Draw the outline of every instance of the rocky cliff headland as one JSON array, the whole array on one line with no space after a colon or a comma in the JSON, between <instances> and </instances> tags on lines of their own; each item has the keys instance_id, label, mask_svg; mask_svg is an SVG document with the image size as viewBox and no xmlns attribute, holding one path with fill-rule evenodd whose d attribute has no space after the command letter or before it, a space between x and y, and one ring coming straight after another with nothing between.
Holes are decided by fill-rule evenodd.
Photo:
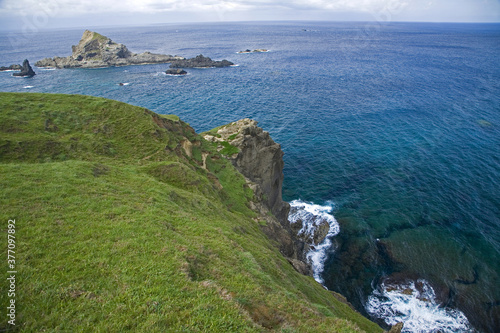
<instances>
[{"instance_id":1,"label":"rocky cliff headland","mask_svg":"<svg viewBox=\"0 0 500 333\"><path fill-rule=\"evenodd\" d=\"M47 58L40 60L34 64L38 67L67 68L94 68L114 66L121 66L147 64L169 63L176 60L180 60L184 59L183 57L146 52L138 54L130 52L124 44L114 42L109 38L98 33L86 30L83 35L78 45L72 46L72 55L67 57L61 57Z\"/></svg>"},{"instance_id":2,"label":"rocky cliff headland","mask_svg":"<svg viewBox=\"0 0 500 333\"><path fill-rule=\"evenodd\" d=\"M12 217L25 231L19 269L28 274L36 274L38 279L27 279L18 285L16 303L25 304L19 311L20 332L55 330L62 325L69 331L86 331L91 326L95 331L212 332L383 332L379 326L352 310L339 295L326 290L311 278L297 273L303 263L286 218L288 206L281 198L283 155L279 145L253 121L246 119L214 130L202 136L176 116L156 114L144 108L90 96L28 93L0 93L0 172L0 186L10 189L9 195L0 197L5 216ZM62 307L66 310L49 317L40 308L56 309ZM0 294L0 303L6 304L7 294ZM75 320L74 313L80 313L79 320Z\"/></svg>"},{"instance_id":3,"label":"rocky cliff headland","mask_svg":"<svg viewBox=\"0 0 500 333\"><path fill-rule=\"evenodd\" d=\"M312 275L311 265L306 260L306 247L304 241L298 237L297 232L293 231L288 220L290 205L282 199L283 170L284 164L282 147L272 139L268 132L257 126L257 121L249 119L243 119L215 129L203 135L204 139L218 144L220 152L228 158L240 173L244 175L248 185L255 192L255 199L252 203L252 209L259 213L259 219L265 221L264 232L271 238L277 241L280 245L280 250L298 272L307 275Z\"/></svg>"}]
</instances>

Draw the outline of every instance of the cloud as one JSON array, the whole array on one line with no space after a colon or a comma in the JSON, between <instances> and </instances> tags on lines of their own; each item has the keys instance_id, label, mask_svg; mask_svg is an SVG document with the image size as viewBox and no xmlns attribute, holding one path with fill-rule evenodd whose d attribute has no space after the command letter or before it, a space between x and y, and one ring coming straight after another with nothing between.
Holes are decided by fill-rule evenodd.
<instances>
[{"instance_id":1,"label":"cloud","mask_svg":"<svg viewBox=\"0 0 500 333\"><path fill-rule=\"evenodd\" d=\"M293 0L289 1L277 0L166 0L49 0L42 2L38 0L2 0L0 4L0 11L4 13L34 13L49 7L64 15L71 15L108 12L153 13L174 11L195 12L208 10L239 11L274 9L305 10L358 11L366 12L383 8L392 3L402 4L406 2L399 0Z\"/></svg>"},{"instance_id":2,"label":"cloud","mask_svg":"<svg viewBox=\"0 0 500 333\"><path fill-rule=\"evenodd\" d=\"M0 19L5 18L14 22L16 17L23 17L42 24L47 17L59 20L95 16L107 17L106 24L117 20L120 16L128 20L155 23L169 21L225 20L300 19L320 19L324 20L347 19L378 20L395 21L399 20L440 21L500 21L500 0L42 0L0 0ZM148 21L148 17L157 21Z\"/></svg>"}]
</instances>

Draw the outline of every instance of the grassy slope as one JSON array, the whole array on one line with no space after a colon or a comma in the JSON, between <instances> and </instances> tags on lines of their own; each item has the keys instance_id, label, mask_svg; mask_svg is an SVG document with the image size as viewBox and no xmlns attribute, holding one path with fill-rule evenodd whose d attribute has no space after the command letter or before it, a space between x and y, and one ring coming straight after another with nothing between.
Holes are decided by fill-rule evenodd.
<instances>
[{"instance_id":1,"label":"grassy slope","mask_svg":"<svg viewBox=\"0 0 500 333\"><path fill-rule=\"evenodd\" d=\"M16 219L17 327L20 331L115 332L129 330L155 332L248 332L270 330L289 332L336 332L381 331L379 327L351 310L313 280L296 272L260 230L246 204L251 195L241 175L206 142L176 117L161 117L141 108L105 99L83 96L0 93L0 191L2 252L7 253L7 220ZM188 157L178 143L187 138L193 144L192 157ZM7 303L7 283L0 283L0 304L4 310ZM0 330L9 327L6 316L1 314ZM201 167L203 154L208 154L207 163L208 171Z\"/></svg>"}]
</instances>

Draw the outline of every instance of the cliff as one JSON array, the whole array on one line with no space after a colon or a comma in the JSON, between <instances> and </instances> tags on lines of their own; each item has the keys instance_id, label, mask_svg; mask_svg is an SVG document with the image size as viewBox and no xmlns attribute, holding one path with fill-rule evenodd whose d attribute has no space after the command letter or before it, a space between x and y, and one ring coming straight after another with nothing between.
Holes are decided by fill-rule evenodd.
<instances>
[{"instance_id":1,"label":"cliff","mask_svg":"<svg viewBox=\"0 0 500 333\"><path fill-rule=\"evenodd\" d=\"M282 200L283 169L284 165L283 158L283 152L280 145L273 140L268 133L258 126L256 121L248 119L243 119L217 128L209 132L202 134L205 140L215 143L220 151L236 168L245 178L248 185L254 192L254 199L251 203L252 209L259 213L259 219L266 222L263 231L272 239L278 241L281 252L300 273L307 275L312 275L310 264L305 260L304 242L298 239L297 234L292 231L288 218L288 214L290 210L290 205Z\"/></svg>"},{"instance_id":2,"label":"cliff","mask_svg":"<svg viewBox=\"0 0 500 333\"><path fill-rule=\"evenodd\" d=\"M228 144L219 152L219 143L207 141L175 115L160 115L143 108L95 97L71 95L0 93L0 155L1 217L4 221L15 220L16 252L16 328L18 332L49 331L87 331L90 326L96 331L199 332L260 332L267 331L328 332L383 332L378 326L354 311L338 296L326 290L310 277L298 273L280 253L280 241L263 232L273 224L286 231L271 212L283 213L287 208L273 184L282 179L278 157L282 154L263 131L251 125L248 131L241 127L241 148ZM273 166L269 177L252 168L254 180L243 176L233 165L248 159L244 142L250 147L257 147ZM5 315L0 321L0 330L10 329ZM0 304L8 304L9 295L0 292ZM237 154L243 153L232 162L223 156ZM6 254L8 245L5 240L1 244ZM266 198L266 184L272 190ZM267 209L266 218L260 214Z\"/></svg>"},{"instance_id":3,"label":"cliff","mask_svg":"<svg viewBox=\"0 0 500 333\"><path fill-rule=\"evenodd\" d=\"M176 60L180 60L184 59L183 57L150 53L146 52L140 54L132 53L125 45L114 42L109 38L92 31L86 30L83 35L78 45L72 46L72 55L67 57L62 57L46 58L38 61L34 64L39 67L70 68L93 68L113 66L120 66L144 64L169 63Z\"/></svg>"}]
</instances>

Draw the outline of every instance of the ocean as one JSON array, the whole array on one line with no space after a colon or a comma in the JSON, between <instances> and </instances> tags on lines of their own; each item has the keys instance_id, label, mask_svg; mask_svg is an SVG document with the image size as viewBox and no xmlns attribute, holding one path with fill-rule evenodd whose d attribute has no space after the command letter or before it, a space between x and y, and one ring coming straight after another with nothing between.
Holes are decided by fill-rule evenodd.
<instances>
[{"instance_id":1,"label":"ocean","mask_svg":"<svg viewBox=\"0 0 500 333\"><path fill-rule=\"evenodd\" d=\"M230 23L177 24L142 27L108 27L95 30L138 53L145 51L191 57L201 54L217 60L228 59L238 66L213 69L188 69L188 76L178 77L164 75L167 64L91 69L46 70L34 67L37 75L32 78L15 78L8 72L0 72L0 91L82 94L106 97L148 108L158 113L178 115L199 133L242 118L253 118L283 147L285 163L283 197L313 214L327 214L331 229L326 244L307 256L315 263L315 278L327 288L342 293L362 313L386 327L400 321L406 322L404 332L498 332L500 328L500 96L500 24L460 24L345 22L243 22ZM84 29L0 33L0 67L30 59L31 64L45 57L71 55L71 46L78 43ZM237 54L241 50L262 48L270 52Z\"/></svg>"}]
</instances>

